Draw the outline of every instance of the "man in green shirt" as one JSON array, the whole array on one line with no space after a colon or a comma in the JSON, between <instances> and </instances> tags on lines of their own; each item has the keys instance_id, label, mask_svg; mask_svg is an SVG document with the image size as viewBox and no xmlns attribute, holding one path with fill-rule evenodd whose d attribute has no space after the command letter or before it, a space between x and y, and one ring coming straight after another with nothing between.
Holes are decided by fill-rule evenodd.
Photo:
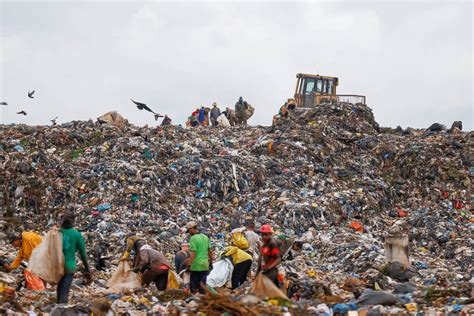
<instances>
[{"instance_id":1,"label":"man in green shirt","mask_svg":"<svg viewBox=\"0 0 474 316\"><path fill-rule=\"evenodd\" d=\"M62 233L63 241L63 251L65 263L65 274L58 284L57 291L58 304L67 304L68 302L69 293L73 280L73 276L77 269L76 257L76 253L79 252L82 261L85 267L85 271L84 275L86 284L91 284L91 277L87 257L84 240L80 232L73 228L75 218L73 214L66 214L63 218L60 231Z\"/></svg>"},{"instance_id":2,"label":"man in green shirt","mask_svg":"<svg viewBox=\"0 0 474 316\"><path fill-rule=\"evenodd\" d=\"M198 231L196 222L189 222L187 225L187 231L191 236L189 244L191 255L189 259L190 279L190 289L192 293L196 293L198 290L200 294L205 294L207 289L206 282L210 267L212 267L212 252L210 248L210 241L208 237Z\"/></svg>"}]
</instances>

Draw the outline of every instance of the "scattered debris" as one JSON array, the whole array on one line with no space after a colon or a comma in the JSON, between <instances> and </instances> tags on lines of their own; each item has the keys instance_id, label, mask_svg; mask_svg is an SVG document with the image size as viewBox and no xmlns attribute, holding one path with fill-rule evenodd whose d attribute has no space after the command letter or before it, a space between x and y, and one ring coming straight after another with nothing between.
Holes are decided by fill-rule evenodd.
<instances>
[{"instance_id":1,"label":"scattered debris","mask_svg":"<svg viewBox=\"0 0 474 316\"><path fill-rule=\"evenodd\" d=\"M472 238L474 226L470 202L472 167L471 147L472 131L451 133L443 129L430 133L423 130L407 129L408 133L378 126L369 107L360 104L337 103L293 113L285 124L270 127L184 128L173 126L150 128L132 126L115 111L98 118L100 125L90 121L76 121L53 126L0 125L0 162L2 170L0 234L6 235L18 230L35 230L45 234L65 211L75 211L78 229L84 234L92 267L101 264L103 271L96 271L93 285L85 286L79 278L74 283L70 299L78 309L99 296L109 300L115 313L193 313L198 310L209 315L228 313L267 314L293 314L325 312L337 310L397 314L415 310L426 313L472 312ZM137 289L131 293L105 294L106 285L116 268L128 233L141 233L150 245L170 258L189 237L183 228L189 220L197 221L202 232L211 237L215 255L227 246L226 235L251 220L258 226L270 223L278 235L294 237L303 244L300 251L291 250L291 257L283 261L288 301L273 298L257 301L248 295L252 287L250 279L236 290L218 289L218 295L188 296L181 290L158 292L153 287ZM2 288L9 288L0 313L19 311L50 312L55 301L54 288L35 292L7 284ZM401 274L384 270L386 262L386 236L408 236L409 260L400 266ZM12 260L16 252L3 236L0 240L1 259ZM374 295L383 295L374 302L381 305L372 306ZM15 272L16 282L20 281L21 273Z\"/></svg>"}]
</instances>

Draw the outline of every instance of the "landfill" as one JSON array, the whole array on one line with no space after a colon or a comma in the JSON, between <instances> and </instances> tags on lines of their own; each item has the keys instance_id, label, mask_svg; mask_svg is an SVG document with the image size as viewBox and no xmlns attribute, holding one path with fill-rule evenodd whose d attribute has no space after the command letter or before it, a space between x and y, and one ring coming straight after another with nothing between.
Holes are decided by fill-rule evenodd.
<instances>
[{"instance_id":1,"label":"landfill","mask_svg":"<svg viewBox=\"0 0 474 316\"><path fill-rule=\"evenodd\" d=\"M270 126L245 126L184 128L180 126L140 127L129 124L120 115L120 127L112 123L98 124L92 121L76 121L53 126L0 125L1 204L0 257L13 260L17 252L5 239L9 233L32 229L45 235L65 211L74 211L78 228L84 236L91 266L95 266L93 283L86 287L78 272L75 277L69 306L56 305L55 287L48 286L45 291L31 291L22 286L21 272L8 273L0 272L0 314L60 315L66 312L77 313L145 315L149 314L200 315L366 315L409 314L438 315L451 314L468 315L474 313L473 271L474 221L471 207L472 195L472 131L462 131L458 124L450 129L383 128L378 125L370 108L363 104L336 103L303 111L296 109L288 119ZM184 228L190 220L197 222L202 232L208 235L217 255L227 245L229 232L253 219L257 226L270 223L277 234L292 237L303 242L302 250L283 262L286 278L288 300L279 298L260 299L251 293L252 277L239 289L220 288L205 296L187 294L181 290L158 291L153 286L119 294L107 292L107 283L117 267L128 233L142 234L148 243L172 259L180 244L189 238ZM407 264L387 261L387 241L390 236L408 236Z\"/></svg>"}]
</instances>

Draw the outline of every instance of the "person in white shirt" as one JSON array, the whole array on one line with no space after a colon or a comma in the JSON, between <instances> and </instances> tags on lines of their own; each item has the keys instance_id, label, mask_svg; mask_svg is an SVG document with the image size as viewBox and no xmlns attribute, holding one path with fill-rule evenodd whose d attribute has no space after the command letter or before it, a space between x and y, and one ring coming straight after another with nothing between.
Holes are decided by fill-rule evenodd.
<instances>
[{"instance_id":1,"label":"person in white shirt","mask_svg":"<svg viewBox=\"0 0 474 316\"><path fill-rule=\"evenodd\" d=\"M258 254L260 245L260 235L255 232L255 224L253 221L249 221L246 226L246 229L244 233L244 237L248 240L249 246L248 252L250 252L252 256L256 256Z\"/></svg>"}]
</instances>

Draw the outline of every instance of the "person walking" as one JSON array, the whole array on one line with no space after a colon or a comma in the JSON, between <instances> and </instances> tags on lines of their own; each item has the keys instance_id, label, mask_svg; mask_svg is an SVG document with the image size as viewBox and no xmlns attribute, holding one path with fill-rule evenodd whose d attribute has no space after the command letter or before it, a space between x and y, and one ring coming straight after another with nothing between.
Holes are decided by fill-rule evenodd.
<instances>
[{"instance_id":1,"label":"person walking","mask_svg":"<svg viewBox=\"0 0 474 316\"><path fill-rule=\"evenodd\" d=\"M189 242L191 254L189 261L188 269L190 270L190 289L193 294L198 292L204 295L207 291L207 287L206 282L209 271L212 266L212 251L210 247L210 240L205 234L200 233L195 222L189 222L187 225L187 230L191 237Z\"/></svg>"},{"instance_id":2,"label":"person walking","mask_svg":"<svg viewBox=\"0 0 474 316\"><path fill-rule=\"evenodd\" d=\"M217 119L221 114L221 112L219 108L218 107L216 102L215 102L211 105L213 106L210 113L210 118L211 122L214 127L218 125Z\"/></svg>"},{"instance_id":3,"label":"person walking","mask_svg":"<svg viewBox=\"0 0 474 316\"><path fill-rule=\"evenodd\" d=\"M60 230L62 235L64 259L65 265L64 269L65 273L59 282L57 288L57 299L59 304L68 304L69 293L71 288L74 275L77 269L76 256L78 252L85 268L84 274L86 286L91 283L91 276L87 256L84 239L81 233L77 230L74 227L75 216L70 213L64 216L62 222Z\"/></svg>"},{"instance_id":4,"label":"person walking","mask_svg":"<svg viewBox=\"0 0 474 316\"><path fill-rule=\"evenodd\" d=\"M262 239L262 245L258 262L257 275L260 271L264 274L271 279L274 284L278 287L280 287L280 283L278 279L278 266L281 262L281 256L280 243L272 237L273 233L273 230L271 226L267 224L261 226L260 232Z\"/></svg>"}]
</instances>

